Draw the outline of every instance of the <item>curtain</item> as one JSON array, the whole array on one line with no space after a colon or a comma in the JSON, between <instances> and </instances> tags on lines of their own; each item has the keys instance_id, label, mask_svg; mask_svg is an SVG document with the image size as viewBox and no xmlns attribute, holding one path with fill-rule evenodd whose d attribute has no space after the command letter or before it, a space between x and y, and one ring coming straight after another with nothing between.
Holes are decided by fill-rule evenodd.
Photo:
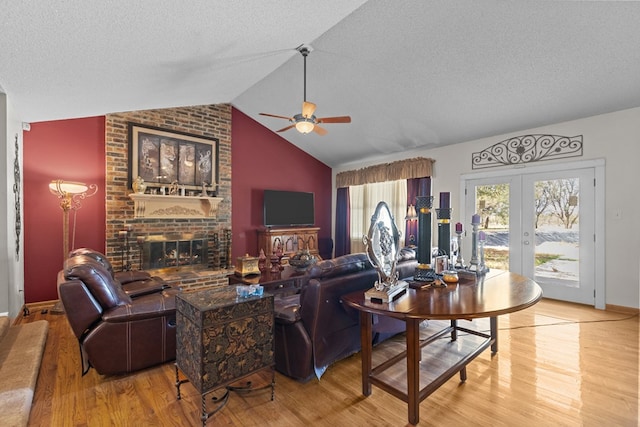
<instances>
[{"instance_id":1,"label":"curtain","mask_svg":"<svg viewBox=\"0 0 640 427\"><path fill-rule=\"evenodd\" d=\"M399 230L403 230L406 213L407 189L407 185L405 180L391 181L353 186L349 187L350 221L351 237L350 235L351 253L364 252L365 248L363 241L363 236L367 234L369 229L371 218L377 206L380 201L385 201L394 217L395 223ZM400 246L404 246L404 233L401 233Z\"/></svg>"},{"instance_id":2,"label":"curtain","mask_svg":"<svg viewBox=\"0 0 640 427\"><path fill-rule=\"evenodd\" d=\"M416 205L416 196L429 196L431 187L430 182L430 177L423 177L421 178L417 178L407 179L407 205ZM410 220L406 221L405 238L407 245L417 245L418 221L417 220Z\"/></svg>"},{"instance_id":3,"label":"curtain","mask_svg":"<svg viewBox=\"0 0 640 427\"><path fill-rule=\"evenodd\" d=\"M336 187L340 188L366 184L410 179L411 178L430 177L432 174L434 159L418 157L416 158L376 165L356 170L341 172L336 175Z\"/></svg>"},{"instance_id":4,"label":"curtain","mask_svg":"<svg viewBox=\"0 0 640 427\"><path fill-rule=\"evenodd\" d=\"M350 217L349 194L349 187L337 188L336 205L335 236L335 257L341 256L351 252L350 239Z\"/></svg>"},{"instance_id":5,"label":"curtain","mask_svg":"<svg viewBox=\"0 0 640 427\"><path fill-rule=\"evenodd\" d=\"M417 244L417 217L416 219L408 220L406 221L405 234L405 240L407 243L407 245L416 246ZM414 178L412 179L407 179L407 206L412 205L415 207L416 203L416 197L418 194L418 179Z\"/></svg>"}]
</instances>

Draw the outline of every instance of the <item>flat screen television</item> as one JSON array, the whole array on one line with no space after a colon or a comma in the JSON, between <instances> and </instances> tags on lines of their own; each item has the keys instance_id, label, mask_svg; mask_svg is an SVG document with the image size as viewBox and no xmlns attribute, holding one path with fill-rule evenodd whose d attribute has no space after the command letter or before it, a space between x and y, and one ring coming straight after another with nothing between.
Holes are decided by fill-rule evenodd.
<instances>
[{"instance_id":1,"label":"flat screen television","mask_svg":"<svg viewBox=\"0 0 640 427\"><path fill-rule=\"evenodd\" d=\"M266 227L283 226L310 226L315 224L314 209L314 193L308 192L287 191L275 190L264 190L264 224Z\"/></svg>"}]
</instances>

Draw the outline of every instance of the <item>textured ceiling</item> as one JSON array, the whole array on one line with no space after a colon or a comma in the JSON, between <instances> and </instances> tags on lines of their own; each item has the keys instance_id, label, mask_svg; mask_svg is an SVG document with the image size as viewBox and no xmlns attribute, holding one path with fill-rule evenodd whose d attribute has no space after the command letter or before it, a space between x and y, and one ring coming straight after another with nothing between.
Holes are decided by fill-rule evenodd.
<instances>
[{"instance_id":1,"label":"textured ceiling","mask_svg":"<svg viewBox=\"0 0 640 427\"><path fill-rule=\"evenodd\" d=\"M214 103L230 103L271 130L287 126L286 120L259 116L261 111L290 117L300 112L303 95L303 60L295 48L304 43L313 49L307 60L307 99L317 104L316 116L352 115L352 124L326 124L327 136L301 135L292 129L279 135L331 166L410 149L435 147L633 107L640 106L640 2L529 1L525 2L457 0L443 1L340 0L314 2L310 9L293 0L196 1L146 0L133 2L55 1L37 3L1 0L0 84L20 118L28 122L99 115L113 112Z\"/></svg>"}]
</instances>

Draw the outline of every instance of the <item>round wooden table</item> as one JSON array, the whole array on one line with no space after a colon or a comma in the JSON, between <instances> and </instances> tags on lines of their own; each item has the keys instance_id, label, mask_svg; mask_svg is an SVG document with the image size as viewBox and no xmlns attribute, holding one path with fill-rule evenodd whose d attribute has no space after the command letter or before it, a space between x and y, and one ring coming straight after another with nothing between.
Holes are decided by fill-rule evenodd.
<instances>
[{"instance_id":1,"label":"round wooden table","mask_svg":"<svg viewBox=\"0 0 640 427\"><path fill-rule=\"evenodd\" d=\"M408 288L406 294L389 303L375 303L367 300L363 290L342 296L342 302L360 311L362 358L362 375L363 395L371 395L371 384L375 385L408 403L408 419L411 424L419 423L419 403L459 371L462 382L466 380L466 365L490 346L494 355L498 349L497 316L521 310L531 306L542 298L541 287L531 279L506 271L494 270L481 277L461 277L459 282L442 287ZM375 367L372 366L372 314L389 316L406 322L406 350ZM420 363L422 348L447 334L451 334L451 341L458 341L458 331L477 338L468 348L460 345L456 346L446 367L437 366L437 372L429 373L430 364ZM450 325L426 339L420 340L420 323L426 319L441 319L450 320ZM459 326L458 319L490 318L490 335ZM384 372L399 364L406 358L406 382L398 383L396 374L385 377ZM421 376L426 385L420 389ZM440 354L439 361L444 359Z\"/></svg>"}]
</instances>

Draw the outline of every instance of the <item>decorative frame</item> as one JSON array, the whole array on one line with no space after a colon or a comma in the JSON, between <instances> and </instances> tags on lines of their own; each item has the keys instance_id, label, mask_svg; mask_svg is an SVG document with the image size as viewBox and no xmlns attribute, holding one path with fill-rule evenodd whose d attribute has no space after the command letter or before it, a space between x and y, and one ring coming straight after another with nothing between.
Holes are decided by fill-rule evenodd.
<instances>
[{"instance_id":1,"label":"decorative frame","mask_svg":"<svg viewBox=\"0 0 640 427\"><path fill-rule=\"evenodd\" d=\"M129 122L128 126L129 154L128 184L130 189L134 179L139 176L144 180L148 187L160 187L175 184L188 190L194 190L205 191L208 186L215 194L217 189L219 176L219 142L217 138L207 137L133 123Z\"/></svg>"},{"instance_id":2,"label":"decorative frame","mask_svg":"<svg viewBox=\"0 0 640 427\"><path fill-rule=\"evenodd\" d=\"M574 136L566 136L546 134L533 134L514 137L499 142L481 151L472 154L472 169L480 169L508 165L516 165L530 163L539 161L582 156L583 152L583 146L582 135Z\"/></svg>"}]
</instances>

